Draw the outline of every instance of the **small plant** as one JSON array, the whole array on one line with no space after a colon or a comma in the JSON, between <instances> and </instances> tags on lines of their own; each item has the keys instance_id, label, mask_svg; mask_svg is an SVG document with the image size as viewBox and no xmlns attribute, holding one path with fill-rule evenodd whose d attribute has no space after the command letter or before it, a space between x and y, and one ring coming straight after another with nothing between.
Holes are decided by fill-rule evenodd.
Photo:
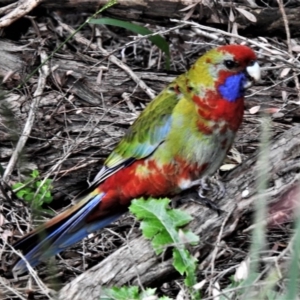
<instances>
[{"instance_id":1,"label":"small plant","mask_svg":"<svg viewBox=\"0 0 300 300\"><path fill-rule=\"evenodd\" d=\"M88 22L92 24L103 25L109 25L123 28L144 36L148 36L147 38L162 51L165 53L166 57L166 69L169 70L170 68L170 55L169 44L162 36L151 31L147 28L139 25L124 21L111 18L105 18L95 19L91 18Z\"/></svg>"},{"instance_id":2,"label":"small plant","mask_svg":"<svg viewBox=\"0 0 300 300\"><path fill-rule=\"evenodd\" d=\"M190 215L178 209L170 209L168 205L170 200L166 198L163 199L151 199L145 200L143 199L133 200L129 209L141 222L140 228L142 229L143 235L145 238L150 239L154 250L157 255L161 254L165 249L166 247L173 246L173 266L179 273L185 277L184 283L190 291L192 299L200 299L199 293L192 288L197 282L196 273L197 261L186 248L187 243L188 244L196 245L199 241L199 237L189 230L180 229L189 223L193 219Z\"/></svg>"},{"instance_id":3,"label":"small plant","mask_svg":"<svg viewBox=\"0 0 300 300\"><path fill-rule=\"evenodd\" d=\"M180 229L191 221L192 217L185 212L178 209L173 209L169 208L169 204L170 200L166 198L162 199L148 199L146 200L142 199L133 200L129 209L134 214L137 219L141 220L140 227L144 237L151 240L152 247L157 255L161 254L167 247L173 247L173 266L179 273L185 277L184 283L190 294L190 299L196 300L200 299L200 293L193 288L197 281L196 272L196 260L186 248L186 244L195 244L199 242L199 238L189 230ZM166 295L159 298L155 295L156 290L150 288L140 291L138 286L103 288L101 292L100 300L135 300L146 299L171 300Z\"/></svg>"},{"instance_id":4,"label":"small plant","mask_svg":"<svg viewBox=\"0 0 300 300\"><path fill-rule=\"evenodd\" d=\"M31 173L29 178L24 181L24 183L18 182L13 184L12 188L16 194L18 198L22 199L30 203L33 208L38 209L45 203L51 203L53 199L51 192L52 188L52 179L40 180L39 177L40 175L38 170L33 170Z\"/></svg>"}]
</instances>

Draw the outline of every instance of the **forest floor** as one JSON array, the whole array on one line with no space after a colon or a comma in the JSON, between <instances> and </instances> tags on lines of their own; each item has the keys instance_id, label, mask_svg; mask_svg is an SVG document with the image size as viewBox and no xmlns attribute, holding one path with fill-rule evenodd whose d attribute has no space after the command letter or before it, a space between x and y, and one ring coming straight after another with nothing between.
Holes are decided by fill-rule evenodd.
<instances>
[{"instance_id":1,"label":"forest floor","mask_svg":"<svg viewBox=\"0 0 300 300\"><path fill-rule=\"evenodd\" d=\"M265 119L268 123L270 144L286 131L299 125L300 117L299 57L300 49L300 38L291 36L287 41L285 36L241 36L234 29L234 22L228 21L228 32L214 28L209 32L191 25L188 20L175 23L170 22L167 26L139 23L154 32L159 32L168 42L170 49L170 70L166 70L166 55L148 39L116 26L97 26L88 24L76 35L57 51L53 52L80 25L86 20L88 14L82 12L66 14L56 11L41 10L16 22L12 30L10 26L2 32L3 39L0 43L0 48L14 66L18 65L19 71L2 73L2 90L9 93L2 100L0 119L0 164L5 171L11 170L4 175L7 183L1 182L0 213L1 238L0 299L56 299L52 294L106 258L140 234L137 222L129 213L102 231L95 233L51 260L51 264L55 266L55 272L49 270L49 265L45 263L36 268L36 273L26 274L18 278L12 278L9 271L13 262L11 244L30 230L68 207L77 194L86 187L100 169L105 159L130 125L151 100L151 95L157 95L165 85L178 75L186 71L193 62L208 49L228 43L245 43L255 50L262 69L262 80L247 92L244 120L233 146L219 172L218 177L223 178L236 166L242 164L257 153L261 144L261 133L264 129ZM234 235L224 239L224 251L216 258L214 275L199 270L199 280L216 280L222 289L228 286L240 263L247 260L252 231L246 230L252 223L253 206L249 208L240 220ZM53 186L52 192L53 200L50 204L43 204L43 212L36 213L29 204L18 199L10 190L11 183L23 182L33 170L39 170L40 178L51 178ZM293 221L291 217L274 226L266 232L268 255L279 255L288 247ZM170 278L161 278L151 286L157 288L158 295L166 295L173 299L179 299L183 280L174 272ZM50 72L44 76L41 98L34 93L39 87L42 75L36 71L30 79L26 77L40 65L42 55L49 56L54 53L46 65ZM29 136L20 154L15 151L26 123L31 121ZM202 291L205 299L211 299L211 292L206 284ZM33 119L29 121L32 102L38 97ZM14 164L11 159L16 154L19 163ZM144 86L138 82L138 77L144 82Z\"/></svg>"}]
</instances>

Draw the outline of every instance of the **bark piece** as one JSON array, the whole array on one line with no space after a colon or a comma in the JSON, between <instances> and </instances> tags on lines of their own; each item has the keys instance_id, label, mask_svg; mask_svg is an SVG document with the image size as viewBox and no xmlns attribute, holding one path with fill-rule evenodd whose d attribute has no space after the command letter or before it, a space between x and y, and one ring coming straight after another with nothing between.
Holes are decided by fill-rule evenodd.
<instances>
[{"instance_id":1,"label":"bark piece","mask_svg":"<svg viewBox=\"0 0 300 300\"><path fill-rule=\"evenodd\" d=\"M228 16L228 12L231 7L238 7L243 9L257 18L257 23L252 23L242 14L235 10L236 19L237 23L241 26L240 34L257 35L279 36L285 37L285 31L280 10L276 7L267 7L267 8L256 6L251 7L245 6L245 1L235 1L234 5L230 2L214 3L209 7L205 5L198 4L193 0L165 0L159 1L145 1L128 0L122 1L106 10L103 14L129 21L140 21L164 25L169 24L169 19L183 19L186 15L191 14L191 19L206 25L213 26L223 26L227 30ZM92 13L108 2L105 0L87 0L83 1L75 0L63 0L59 1L47 0L41 0L41 7L67 12L76 12L83 11ZM286 14L288 19L292 37L296 37L300 36L299 28L300 26L300 15L299 2L297 0L288 2L289 7L285 7ZM1 3L8 5L16 1L13 0L6 0ZM183 9L188 8L193 9L193 13Z\"/></svg>"}]
</instances>

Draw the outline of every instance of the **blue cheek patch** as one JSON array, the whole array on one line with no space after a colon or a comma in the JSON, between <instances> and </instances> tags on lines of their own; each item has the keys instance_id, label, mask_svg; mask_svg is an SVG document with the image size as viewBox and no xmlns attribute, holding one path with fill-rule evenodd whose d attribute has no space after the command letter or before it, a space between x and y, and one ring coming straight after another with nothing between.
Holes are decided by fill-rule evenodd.
<instances>
[{"instance_id":1,"label":"blue cheek patch","mask_svg":"<svg viewBox=\"0 0 300 300\"><path fill-rule=\"evenodd\" d=\"M219 91L223 98L228 101L231 102L235 102L236 100L244 95L244 90L243 86L244 82L246 79L245 74L241 73L230 76L230 77L227 78L224 84L219 86Z\"/></svg>"}]
</instances>

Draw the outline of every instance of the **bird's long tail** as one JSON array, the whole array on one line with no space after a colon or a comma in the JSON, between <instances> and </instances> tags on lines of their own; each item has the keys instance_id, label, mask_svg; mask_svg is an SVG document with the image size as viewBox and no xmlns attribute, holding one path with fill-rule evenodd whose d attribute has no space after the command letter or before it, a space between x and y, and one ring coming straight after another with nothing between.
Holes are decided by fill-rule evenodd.
<instances>
[{"instance_id":1,"label":"bird's long tail","mask_svg":"<svg viewBox=\"0 0 300 300\"><path fill-rule=\"evenodd\" d=\"M86 221L87 216L96 208L104 197L105 193L96 194L94 193L90 193L77 204L68 210L50 220L42 226L31 232L18 241L13 245L16 250L22 250L24 256L31 266L33 267L37 265L42 261L62 251L66 248L79 241L95 230L101 229L121 216L121 212L107 216L92 222L88 223ZM21 274L27 271L26 262L21 259L14 265L13 272L16 274Z\"/></svg>"}]
</instances>

